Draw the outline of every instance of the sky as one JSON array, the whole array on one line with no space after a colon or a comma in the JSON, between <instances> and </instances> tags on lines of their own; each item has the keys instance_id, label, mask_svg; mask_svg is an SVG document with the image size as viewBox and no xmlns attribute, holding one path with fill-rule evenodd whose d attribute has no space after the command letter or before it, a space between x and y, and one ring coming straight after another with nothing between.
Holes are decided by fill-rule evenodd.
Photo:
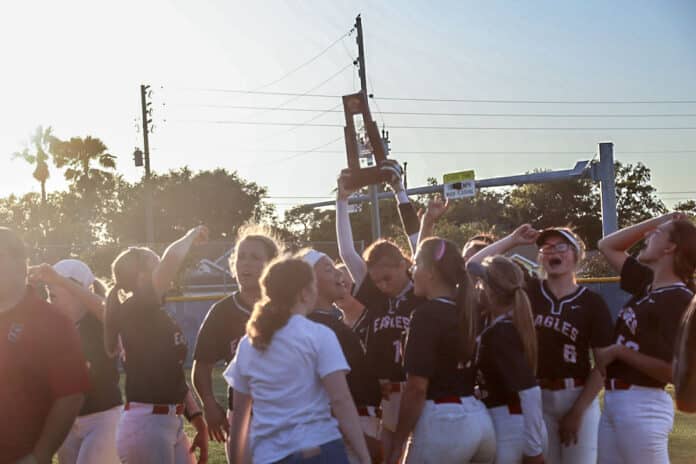
<instances>
[{"instance_id":1,"label":"sky","mask_svg":"<svg viewBox=\"0 0 696 464\"><path fill-rule=\"evenodd\" d=\"M565 169L596 154L598 142L613 141L617 160L633 163L641 161L652 169L653 182L668 205L696 197L691 168L696 157L696 102L696 85L696 3L689 1L571 1L485 2L461 1L418 2L378 1L173 1L26 1L0 5L0 53L3 69L0 82L0 195L40 190L27 164L10 156L22 148L37 125L50 126L59 138L92 135L103 140L117 158L118 171L135 181L144 173L131 161L134 147L141 146L139 85L151 85L154 129L150 139L152 167L158 173L188 165L192 169L226 168L266 187L280 211L299 203L330 197L337 173L345 164L340 96L359 89L357 70L351 63L357 55L353 25L356 14L362 13L371 106L375 120L389 130L393 158L408 163L409 186L423 185L429 177L441 178L444 173L474 168L478 179L516 174L536 169ZM62 174L54 169L47 190L65 189ZM240 91L310 94L300 97ZM441 102L422 99L470 100Z\"/></svg>"}]
</instances>

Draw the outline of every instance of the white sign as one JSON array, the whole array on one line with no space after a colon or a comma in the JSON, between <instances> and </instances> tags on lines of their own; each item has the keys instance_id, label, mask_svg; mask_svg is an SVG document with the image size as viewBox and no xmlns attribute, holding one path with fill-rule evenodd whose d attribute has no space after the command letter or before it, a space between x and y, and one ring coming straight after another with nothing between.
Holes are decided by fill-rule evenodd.
<instances>
[{"instance_id":1,"label":"white sign","mask_svg":"<svg viewBox=\"0 0 696 464\"><path fill-rule=\"evenodd\" d=\"M475 174L473 170L470 170L453 173L443 175L444 195L446 199L460 199L475 196L476 192L475 183Z\"/></svg>"}]
</instances>

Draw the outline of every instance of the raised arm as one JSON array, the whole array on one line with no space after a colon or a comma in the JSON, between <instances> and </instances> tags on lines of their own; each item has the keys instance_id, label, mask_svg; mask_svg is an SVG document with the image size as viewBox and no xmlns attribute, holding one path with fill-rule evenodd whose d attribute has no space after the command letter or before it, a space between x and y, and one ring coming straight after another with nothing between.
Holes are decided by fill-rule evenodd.
<instances>
[{"instance_id":1,"label":"raised arm","mask_svg":"<svg viewBox=\"0 0 696 464\"><path fill-rule=\"evenodd\" d=\"M343 262L346 266L355 284L358 289L367 275L367 267L365 262L355 248L348 209L348 198L354 192L346 187L346 175L344 170L338 180L338 185L336 207L336 229L339 254Z\"/></svg>"},{"instance_id":2,"label":"raised arm","mask_svg":"<svg viewBox=\"0 0 696 464\"><path fill-rule=\"evenodd\" d=\"M661 225L667 222L680 219L685 216L681 213L669 213L662 216L644 221L638 224L622 229L603 238L598 243L598 247L609 263L616 271L620 272L628 256L627 250L636 243L642 239L648 233L654 230Z\"/></svg>"},{"instance_id":3,"label":"raised arm","mask_svg":"<svg viewBox=\"0 0 696 464\"><path fill-rule=\"evenodd\" d=\"M392 175L391 180L388 184L390 188L393 192L397 203L397 208L404 232L407 236L412 255L415 255L416 250L418 243L418 238L420 227L420 223L417 213L406 192L403 179L403 169L396 160L387 160L382 165L381 169L390 172Z\"/></svg>"},{"instance_id":4,"label":"raised arm","mask_svg":"<svg viewBox=\"0 0 696 464\"><path fill-rule=\"evenodd\" d=\"M535 243L539 235L538 231L528 224L524 224L507 236L502 239L487 246L470 258L469 262L476 263L481 263L487 257L492 256L501 255L518 246L531 244Z\"/></svg>"},{"instance_id":5,"label":"raised arm","mask_svg":"<svg viewBox=\"0 0 696 464\"><path fill-rule=\"evenodd\" d=\"M68 291L91 313L101 321L104 321L104 298L85 288L74 280L65 277L61 275L49 264L44 263L29 268L29 280L35 282L42 282L45 284L59 286L64 288Z\"/></svg>"},{"instance_id":6,"label":"raised arm","mask_svg":"<svg viewBox=\"0 0 696 464\"><path fill-rule=\"evenodd\" d=\"M449 201L443 201L439 195L430 200L425 212L422 216L420 229L418 239L418 245L427 238L433 236L434 226L440 218L447 210L449 206Z\"/></svg>"},{"instance_id":7,"label":"raised arm","mask_svg":"<svg viewBox=\"0 0 696 464\"><path fill-rule=\"evenodd\" d=\"M207 227L201 225L190 230L182 237L170 245L165 251L160 262L153 272L153 286L158 296L162 296L166 291L175 277L188 253L193 246L207 241L208 233Z\"/></svg>"}]
</instances>

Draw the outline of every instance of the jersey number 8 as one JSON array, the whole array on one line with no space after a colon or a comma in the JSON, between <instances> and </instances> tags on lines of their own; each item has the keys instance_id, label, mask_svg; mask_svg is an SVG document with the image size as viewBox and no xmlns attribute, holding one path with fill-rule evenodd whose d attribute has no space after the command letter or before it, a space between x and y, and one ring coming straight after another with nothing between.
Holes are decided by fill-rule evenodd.
<instances>
[{"instance_id":1,"label":"jersey number 8","mask_svg":"<svg viewBox=\"0 0 696 464\"><path fill-rule=\"evenodd\" d=\"M577 363L577 356L576 349L575 345L568 344L564 344L564 361L567 363Z\"/></svg>"}]
</instances>

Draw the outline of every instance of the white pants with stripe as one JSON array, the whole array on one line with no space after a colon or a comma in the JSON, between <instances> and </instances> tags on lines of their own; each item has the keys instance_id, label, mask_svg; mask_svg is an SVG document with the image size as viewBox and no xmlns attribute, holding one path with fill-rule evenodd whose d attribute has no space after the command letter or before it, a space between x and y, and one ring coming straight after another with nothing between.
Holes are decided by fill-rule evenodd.
<instances>
[{"instance_id":1,"label":"white pants with stripe","mask_svg":"<svg viewBox=\"0 0 696 464\"><path fill-rule=\"evenodd\" d=\"M118 406L105 411L78 417L71 428L69 433L58 452L58 459L60 464L90 464L94 463L113 464L119 464L119 460L116 447L116 436L117 426L121 415L122 407Z\"/></svg>"},{"instance_id":2,"label":"white pants with stripe","mask_svg":"<svg viewBox=\"0 0 696 464\"><path fill-rule=\"evenodd\" d=\"M169 407L171 411L169 415L152 414L152 406L139 403L131 403L131 409L123 412L118 425L116 441L119 457L123 464L195 464L194 455L189 452L190 445L183 428L183 420L182 416L174 414L174 406Z\"/></svg>"},{"instance_id":3,"label":"white pants with stripe","mask_svg":"<svg viewBox=\"0 0 696 464\"><path fill-rule=\"evenodd\" d=\"M492 463L495 457L496 441L493 424L486 408L480 401L471 396L462 398L462 404L450 403L436 404L432 401L426 401L424 408L408 443L404 463L409 464L419 464L440 463L444 464L475 463Z\"/></svg>"},{"instance_id":4,"label":"white pants with stripe","mask_svg":"<svg viewBox=\"0 0 696 464\"><path fill-rule=\"evenodd\" d=\"M605 391L604 408L599 427L599 464L669 464L668 438L673 426L674 414L673 401L667 392L661 389L633 386L627 390L619 390Z\"/></svg>"},{"instance_id":5,"label":"white pants with stripe","mask_svg":"<svg viewBox=\"0 0 696 464\"><path fill-rule=\"evenodd\" d=\"M598 398L594 400L584 413L578 433L578 441L575 445L565 446L561 443L559 431L559 423L569 411L583 390L582 386L561 390L542 390L543 415L548 434L548 448L544 455L547 464L584 464L597 462L599 421L601 413Z\"/></svg>"}]
</instances>

